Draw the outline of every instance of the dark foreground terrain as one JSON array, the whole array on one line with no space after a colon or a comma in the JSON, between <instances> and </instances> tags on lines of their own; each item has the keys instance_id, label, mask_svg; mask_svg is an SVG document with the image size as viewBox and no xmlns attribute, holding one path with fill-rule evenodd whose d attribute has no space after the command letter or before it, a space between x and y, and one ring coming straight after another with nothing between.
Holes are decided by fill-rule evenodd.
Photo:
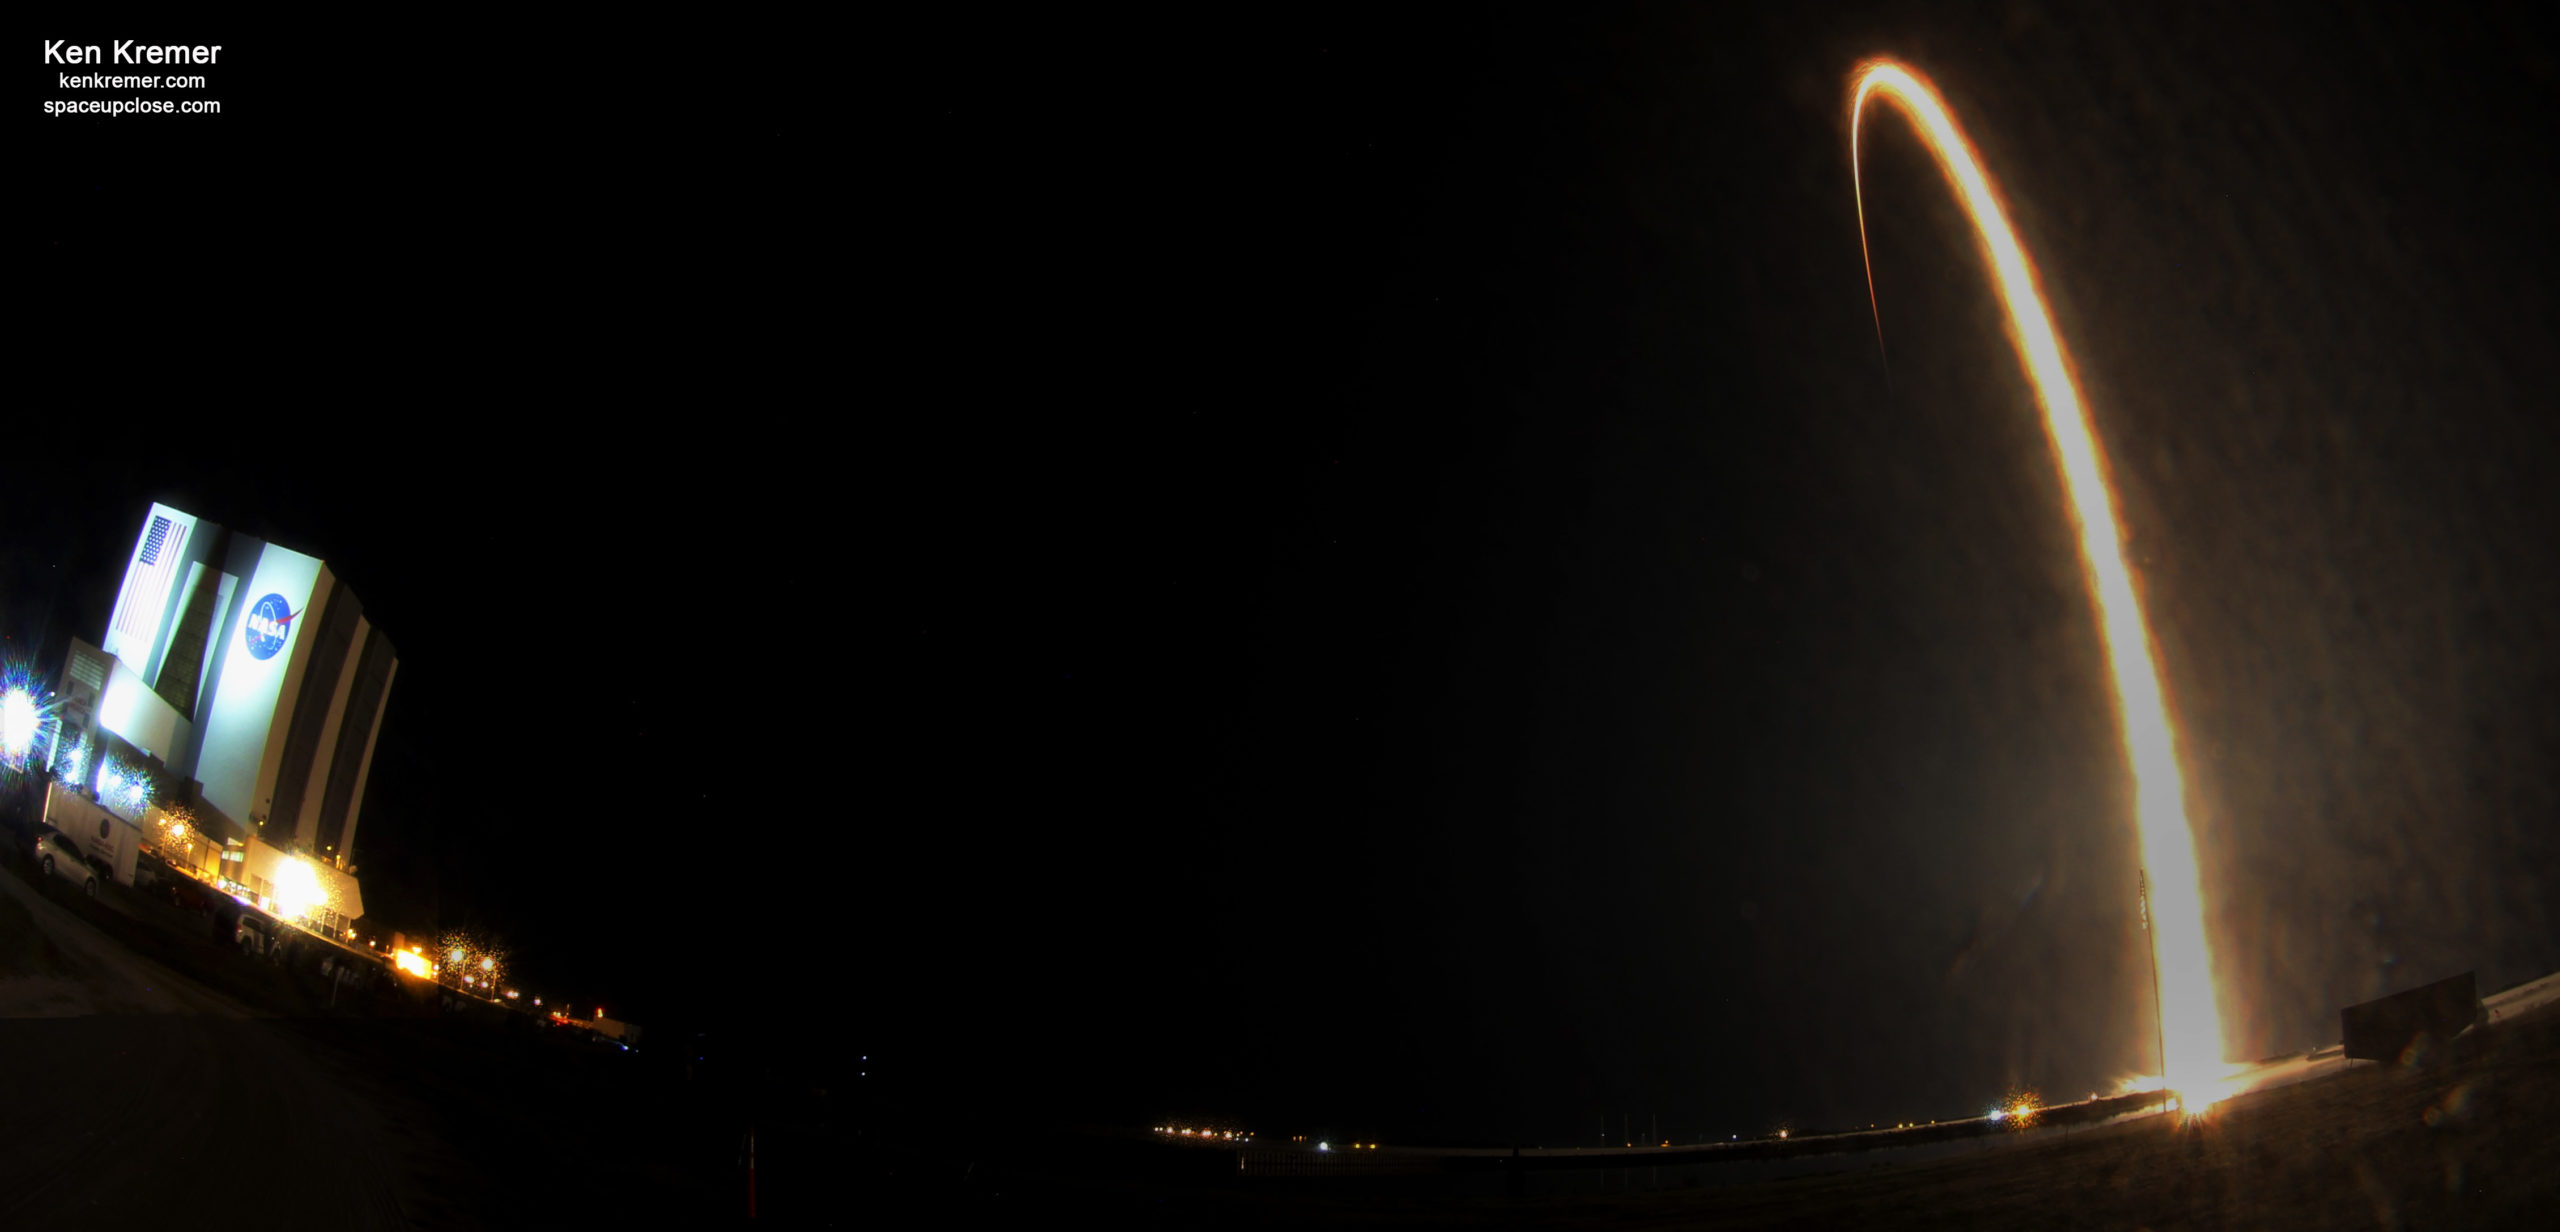
<instances>
[{"instance_id":1,"label":"dark foreground terrain","mask_svg":"<svg viewBox=\"0 0 2560 1232\"><path fill-rule=\"evenodd\" d=\"M2038 1142L1995 1143L1933 1162L1881 1165L1845 1154L1826 1173L1771 1181L1719 1177L1713 1166L1526 1175L1516 1196L1496 1178L1447 1174L1256 1179L1236 1176L1227 1152L1103 1138L1009 1153L996 1147L974 1157L869 1151L865 1186L914 1212L986 1226L1046 1226L1081 1217L1101 1226L1719 1228L2234 1228L2267 1229L2542 1227L2560 1208L2560 1013L2544 1010L2474 1033L2405 1064L2359 1065L2336 1077L2240 1097L2191 1122L2160 1115Z\"/></svg>"},{"instance_id":2,"label":"dark foreground terrain","mask_svg":"<svg viewBox=\"0 0 2560 1232\"><path fill-rule=\"evenodd\" d=\"M1780 1179L1738 1163L1528 1172L1449 1171L1413 1154L1349 1176L1239 1175L1230 1150L1162 1145L1136 1126L1087 1133L1004 1133L915 1122L919 1109L826 1098L802 1074L689 1063L679 1050L620 1051L490 1006L449 1007L396 986L341 996L306 970L255 961L211 944L198 920L119 887L89 901L70 882L33 877L12 842L0 863L0 1228L479 1228L561 1223L635 1227L736 1226L747 1213L746 1129L755 1127L757 1226L1835 1228L2540 1228L2560 1206L2560 1009L2525 1012L2419 1056L2239 1098L2193 1122L2155 1116L2055 1137L1987 1140L1923 1163L1852 1154L1795 1162L1824 1171Z\"/></svg>"},{"instance_id":3,"label":"dark foreground terrain","mask_svg":"<svg viewBox=\"0 0 2560 1232\"><path fill-rule=\"evenodd\" d=\"M838 1165L815 1148L828 1139L825 1103L770 1070L703 1064L667 1048L628 1052L487 1004L445 1005L428 989L391 982L353 993L301 967L259 961L212 944L201 919L119 886L88 900L72 882L38 876L12 842L0 854L0 1202L0 1228L446 1229L535 1226L700 1227L741 1223L747 1211L746 1129L757 1126L761 1224L826 1225L848 1220L853 1198L831 1182Z\"/></svg>"}]
</instances>

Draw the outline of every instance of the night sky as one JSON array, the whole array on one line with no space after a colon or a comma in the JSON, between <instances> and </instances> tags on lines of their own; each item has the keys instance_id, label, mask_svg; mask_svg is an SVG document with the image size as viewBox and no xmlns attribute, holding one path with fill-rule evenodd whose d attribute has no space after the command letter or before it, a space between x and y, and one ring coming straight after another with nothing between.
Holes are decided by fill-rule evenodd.
<instances>
[{"instance_id":1,"label":"night sky","mask_svg":"<svg viewBox=\"0 0 2560 1232\"><path fill-rule=\"evenodd\" d=\"M2009 198L2106 448L2180 731L2234 1058L2333 1042L2340 1005L2469 969L2488 991L2560 968L2560 586L2555 517L2553 43L2524 18L1916 5L1483 17L1298 11L1179 27L1112 18L884 23L852 60L763 38L736 93L700 52L627 88L685 106L577 112L570 85L516 88L554 113L388 103L377 117L258 114L224 154L171 146L189 210L131 197L169 175L104 156L132 135L46 134L67 169L36 228L44 326L0 464L6 653L102 633L120 566L152 498L325 558L402 652L357 849L370 910L390 926L474 923L510 940L527 982L832 1069L850 1054L898 1101L971 1116L1142 1125L1188 1117L1436 1142L1594 1142L1623 1116L1689 1137L1964 1115L2017 1088L2074 1098L2150 1063L2149 999L2128 794L2100 645L2038 416L1961 213L1899 116L1870 120L1866 189L1888 371L1870 317L1847 166L1847 79L1861 58L1892 53L1935 79Z\"/></svg>"}]
</instances>

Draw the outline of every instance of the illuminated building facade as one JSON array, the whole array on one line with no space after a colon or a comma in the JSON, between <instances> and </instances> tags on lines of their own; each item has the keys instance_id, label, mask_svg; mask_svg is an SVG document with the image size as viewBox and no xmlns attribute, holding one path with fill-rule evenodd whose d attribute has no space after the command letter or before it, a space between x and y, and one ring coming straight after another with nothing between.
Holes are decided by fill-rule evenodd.
<instances>
[{"instance_id":1,"label":"illuminated building facade","mask_svg":"<svg viewBox=\"0 0 2560 1232\"><path fill-rule=\"evenodd\" d=\"M156 804L182 805L208 839L238 853L229 880L253 886L269 873L244 866L297 854L323 867L343 918L362 914L353 896L353 845L370 765L398 659L393 645L367 618L356 596L319 560L156 503L143 521L102 643L75 642L63 678L65 724L87 736L61 741L55 770L89 799L139 827L142 808L118 808L113 795L137 775L118 776L117 765L137 762L156 779L183 787L151 793Z\"/></svg>"}]
</instances>

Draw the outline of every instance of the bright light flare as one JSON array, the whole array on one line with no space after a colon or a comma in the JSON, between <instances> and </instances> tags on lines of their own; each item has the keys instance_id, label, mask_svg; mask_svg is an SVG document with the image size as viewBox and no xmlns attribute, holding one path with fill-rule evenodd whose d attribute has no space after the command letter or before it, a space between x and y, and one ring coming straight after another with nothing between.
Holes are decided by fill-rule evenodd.
<instances>
[{"instance_id":1,"label":"bright light flare","mask_svg":"<svg viewBox=\"0 0 2560 1232\"><path fill-rule=\"evenodd\" d=\"M23 687L12 687L0 695L0 755L14 761L25 758L31 750L42 724L41 711L34 696Z\"/></svg>"},{"instance_id":2,"label":"bright light flare","mask_svg":"<svg viewBox=\"0 0 2560 1232\"><path fill-rule=\"evenodd\" d=\"M511 955L499 940L484 933L469 929L454 929L441 934L435 946L444 959L438 966L439 976L453 981L455 985L475 988L500 986L511 978Z\"/></svg>"},{"instance_id":3,"label":"bright light flare","mask_svg":"<svg viewBox=\"0 0 2560 1232\"><path fill-rule=\"evenodd\" d=\"M58 780L76 783L85 777L88 764L89 748L85 735L74 738L57 735L55 742L55 753L51 766L53 774Z\"/></svg>"},{"instance_id":4,"label":"bright light flare","mask_svg":"<svg viewBox=\"0 0 2560 1232\"><path fill-rule=\"evenodd\" d=\"M394 952L394 961L400 972L424 979L433 979L435 975L434 967L416 949L402 949Z\"/></svg>"},{"instance_id":5,"label":"bright light flare","mask_svg":"<svg viewBox=\"0 0 2560 1232\"><path fill-rule=\"evenodd\" d=\"M2185 812L2183 780L2151 640L2121 548L2122 532L2090 422L2030 264L1978 159L1932 85L1903 65L1881 60L1861 66L1856 76L1852 118L1852 160L1862 251L1868 252L1857 151L1860 125L1870 95L1893 102L1915 125L1967 210L2006 307L2012 339L2043 411L2049 440L2063 477L2088 589L2097 608L2119 710L2120 731L2132 773L2141 855L2151 886L2152 943L2158 968L2161 1053L2167 1084L2187 1095L2190 1107L2217 1100L2231 1070L2223 1058L2220 1014L2205 931L2194 837ZM1870 256L1867 275L1873 308L1875 296Z\"/></svg>"},{"instance_id":6,"label":"bright light flare","mask_svg":"<svg viewBox=\"0 0 2560 1232\"><path fill-rule=\"evenodd\" d=\"M138 814L150 806L153 790L149 774L141 768L129 765L119 760L101 758L95 788L99 803L129 814Z\"/></svg>"},{"instance_id":7,"label":"bright light flare","mask_svg":"<svg viewBox=\"0 0 2560 1232\"><path fill-rule=\"evenodd\" d=\"M2161 1091L2165 1087L2162 1078L2157 1075L2133 1075L2119 1081L2110 1093L2118 1097L2140 1093Z\"/></svg>"},{"instance_id":8,"label":"bright light flare","mask_svg":"<svg viewBox=\"0 0 2560 1232\"><path fill-rule=\"evenodd\" d=\"M302 859L288 859L279 866L274 884L276 901L282 914L291 919L305 919L316 909L327 905L329 896L313 869Z\"/></svg>"}]
</instances>

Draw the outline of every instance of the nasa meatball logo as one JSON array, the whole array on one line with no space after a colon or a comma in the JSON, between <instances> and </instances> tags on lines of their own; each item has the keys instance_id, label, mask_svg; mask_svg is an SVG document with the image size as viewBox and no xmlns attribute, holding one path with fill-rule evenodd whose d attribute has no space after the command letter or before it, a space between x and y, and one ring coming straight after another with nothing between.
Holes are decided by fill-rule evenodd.
<instances>
[{"instance_id":1,"label":"nasa meatball logo","mask_svg":"<svg viewBox=\"0 0 2560 1232\"><path fill-rule=\"evenodd\" d=\"M248 649L253 658L264 661L271 658L283 648L295 615L281 595L271 593L258 600L245 621L244 634Z\"/></svg>"}]
</instances>

